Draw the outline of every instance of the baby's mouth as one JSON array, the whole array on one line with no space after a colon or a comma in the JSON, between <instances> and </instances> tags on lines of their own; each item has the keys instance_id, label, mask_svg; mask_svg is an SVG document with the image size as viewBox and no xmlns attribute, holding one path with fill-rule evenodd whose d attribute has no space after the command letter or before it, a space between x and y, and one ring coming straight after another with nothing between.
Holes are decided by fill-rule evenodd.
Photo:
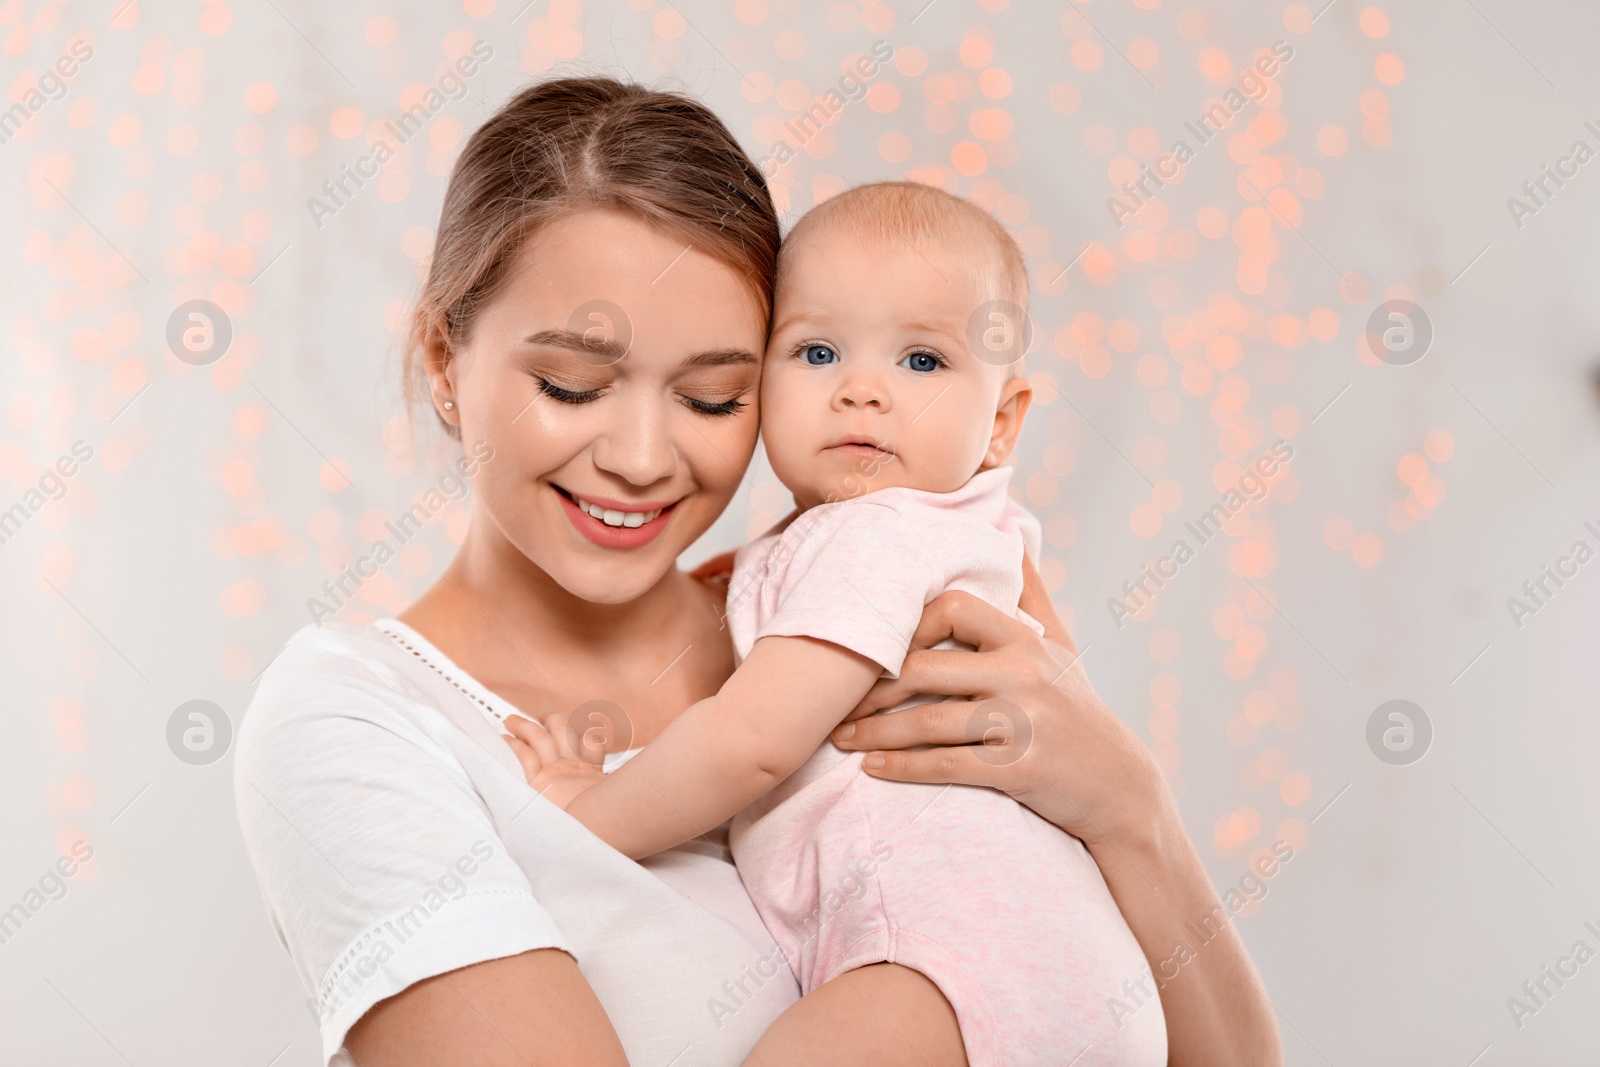
<instances>
[{"instance_id":1,"label":"baby's mouth","mask_svg":"<svg viewBox=\"0 0 1600 1067\"><path fill-rule=\"evenodd\" d=\"M893 450L886 445L869 436L843 438L824 449L830 451L842 451L855 454L864 454L879 455L893 457Z\"/></svg>"}]
</instances>

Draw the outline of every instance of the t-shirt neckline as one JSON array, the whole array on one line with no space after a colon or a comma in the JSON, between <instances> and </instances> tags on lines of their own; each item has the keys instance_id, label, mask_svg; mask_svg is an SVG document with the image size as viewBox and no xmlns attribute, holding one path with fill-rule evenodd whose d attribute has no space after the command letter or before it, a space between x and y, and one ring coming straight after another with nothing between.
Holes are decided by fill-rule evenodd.
<instances>
[{"instance_id":1,"label":"t-shirt neckline","mask_svg":"<svg viewBox=\"0 0 1600 1067\"><path fill-rule=\"evenodd\" d=\"M519 709L487 688L419 633L397 618L390 616L375 620L371 625L391 639L473 701L500 732L507 732L503 721L509 715L527 716ZM609 772L641 750L634 748L605 755L603 768Z\"/></svg>"}]
</instances>

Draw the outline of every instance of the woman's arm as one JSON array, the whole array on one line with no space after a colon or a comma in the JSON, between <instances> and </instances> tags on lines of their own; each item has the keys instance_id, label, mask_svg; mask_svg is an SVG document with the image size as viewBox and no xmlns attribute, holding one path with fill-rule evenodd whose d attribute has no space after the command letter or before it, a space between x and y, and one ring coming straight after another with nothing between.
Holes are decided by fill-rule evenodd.
<instances>
[{"instance_id":1,"label":"woman's arm","mask_svg":"<svg viewBox=\"0 0 1600 1067\"><path fill-rule=\"evenodd\" d=\"M620 1038L566 949L567 943L498 829L468 767L433 739L429 717L441 713L410 704L379 671L384 646L337 636L301 635L263 676L240 729L234 764L236 810L267 909L310 997L325 1047L354 1046L360 1064L442 1065L464 1063L624 1065Z\"/></svg>"},{"instance_id":2,"label":"woman's arm","mask_svg":"<svg viewBox=\"0 0 1600 1067\"><path fill-rule=\"evenodd\" d=\"M531 782L612 847L634 859L650 855L707 832L787 778L827 739L829 733L870 689L883 670L874 660L829 642L802 637L770 636L756 641L749 655L715 696L694 703L641 752L602 780L564 753L554 739L567 733L553 718L548 732L530 721L507 721L515 737L507 738Z\"/></svg>"},{"instance_id":3,"label":"woman's arm","mask_svg":"<svg viewBox=\"0 0 1600 1067\"><path fill-rule=\"evenodd\" d=\"M542 949L472 965L419 982L375 1005L348 1031L347 1046L359 1067L449 1067L466 1063L487 1067L628 1067L623 1047L600 1002L570 956L557 949Z\"/></svg>"},{"instance_id":4,"label":"woman's arm","mask_svg":"<svg viewBox=\"0 0 1600 1067\"><path fill-rule=\"evenodd\" d=\"M954 591L930 603L898 679L880 681L850 716L854 721L920 692L974 698L974 702L947 702L842 724L832 735L840 748L875 751L865 762L870 774L901 781L982 785L1000 789L1085 842L1155 974L1167 979L1160 989L1172 1064L1281 1064L1282 1056L1273 1010L1232 922L1223 923L1223 934L1200 947L1187 926L1224 911L1157 766L1145 747L1095 694L1069 640L1057 645L977 598ZM1023 610L1064 636L1031 566L1026 564ZM948 636L978 647L976 652L932 650L928 647ZM947 746L921 751L902 751L916 745Z\"/></svg>"}]
</instances>

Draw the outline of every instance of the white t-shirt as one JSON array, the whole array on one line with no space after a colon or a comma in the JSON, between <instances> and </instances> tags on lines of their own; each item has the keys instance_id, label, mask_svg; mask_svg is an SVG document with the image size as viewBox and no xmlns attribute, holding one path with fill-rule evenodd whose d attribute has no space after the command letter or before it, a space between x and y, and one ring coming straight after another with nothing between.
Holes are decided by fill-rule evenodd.
<instances>
[{"instance_id":1,"label":"white t-shirt","mask_svg":"<svg viewBox=\"0 0 1600 1067\"><path fill-rule=\"evenodd\" d=\"M365 626L330 623L302 628L263 675L239 733L234 786L241 826L272 922L300 974L321 1029L324 1057L334 1067L353 1063L341 1049L349 1028L373 1005L423 979L476 963L552 946L570 952L600 999L632 1064L738 1065L769 1025L799 994L793 975L753 908L726 853L726 824L713 834L637 863L621 855L528 786L502 735L502 718L516 712L397 619Z\"/></svg>"}]
</instances>

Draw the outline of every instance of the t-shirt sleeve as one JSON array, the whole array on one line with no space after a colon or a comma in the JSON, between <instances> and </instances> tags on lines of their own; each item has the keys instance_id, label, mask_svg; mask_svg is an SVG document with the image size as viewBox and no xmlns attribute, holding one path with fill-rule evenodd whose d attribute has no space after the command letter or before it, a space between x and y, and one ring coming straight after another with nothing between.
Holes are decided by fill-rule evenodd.
<instances>
[{"instance_id":1,"label":"t-shirt sleeve","mask_svg":"<svg viewBox=\"0 0 1600 1067\"><path fill-rule=\"evenodd\" d=\"M426 978L458 968L535 949L569 947L502 842L460 763L393 702L405 699L363 679L359 664L323 671L303 661L276 664L264 678L242 726L234 772L235 799L243 833L275 931L295 963L321 1031L325 1060L338 1053L351 1026L374 1004Z\"/></svg>"},{"instance_id":2,"label":"t-shirt sleeve","mask_svg":"<svg viewBox=\"0 0 1600 1067\"><path fill-rule=\"evenodd\" d=\"M897 677L926 604L943 586L943 567L904 516L892 507L870 502L851 502L827 508L815 520L802 524L805 514L784 534L789 543L781 547L790 556L781 576L775 612L759 629L758 636L804 636L828 641L874 660L891 677Z\"/></svg>"}]
</instances>

